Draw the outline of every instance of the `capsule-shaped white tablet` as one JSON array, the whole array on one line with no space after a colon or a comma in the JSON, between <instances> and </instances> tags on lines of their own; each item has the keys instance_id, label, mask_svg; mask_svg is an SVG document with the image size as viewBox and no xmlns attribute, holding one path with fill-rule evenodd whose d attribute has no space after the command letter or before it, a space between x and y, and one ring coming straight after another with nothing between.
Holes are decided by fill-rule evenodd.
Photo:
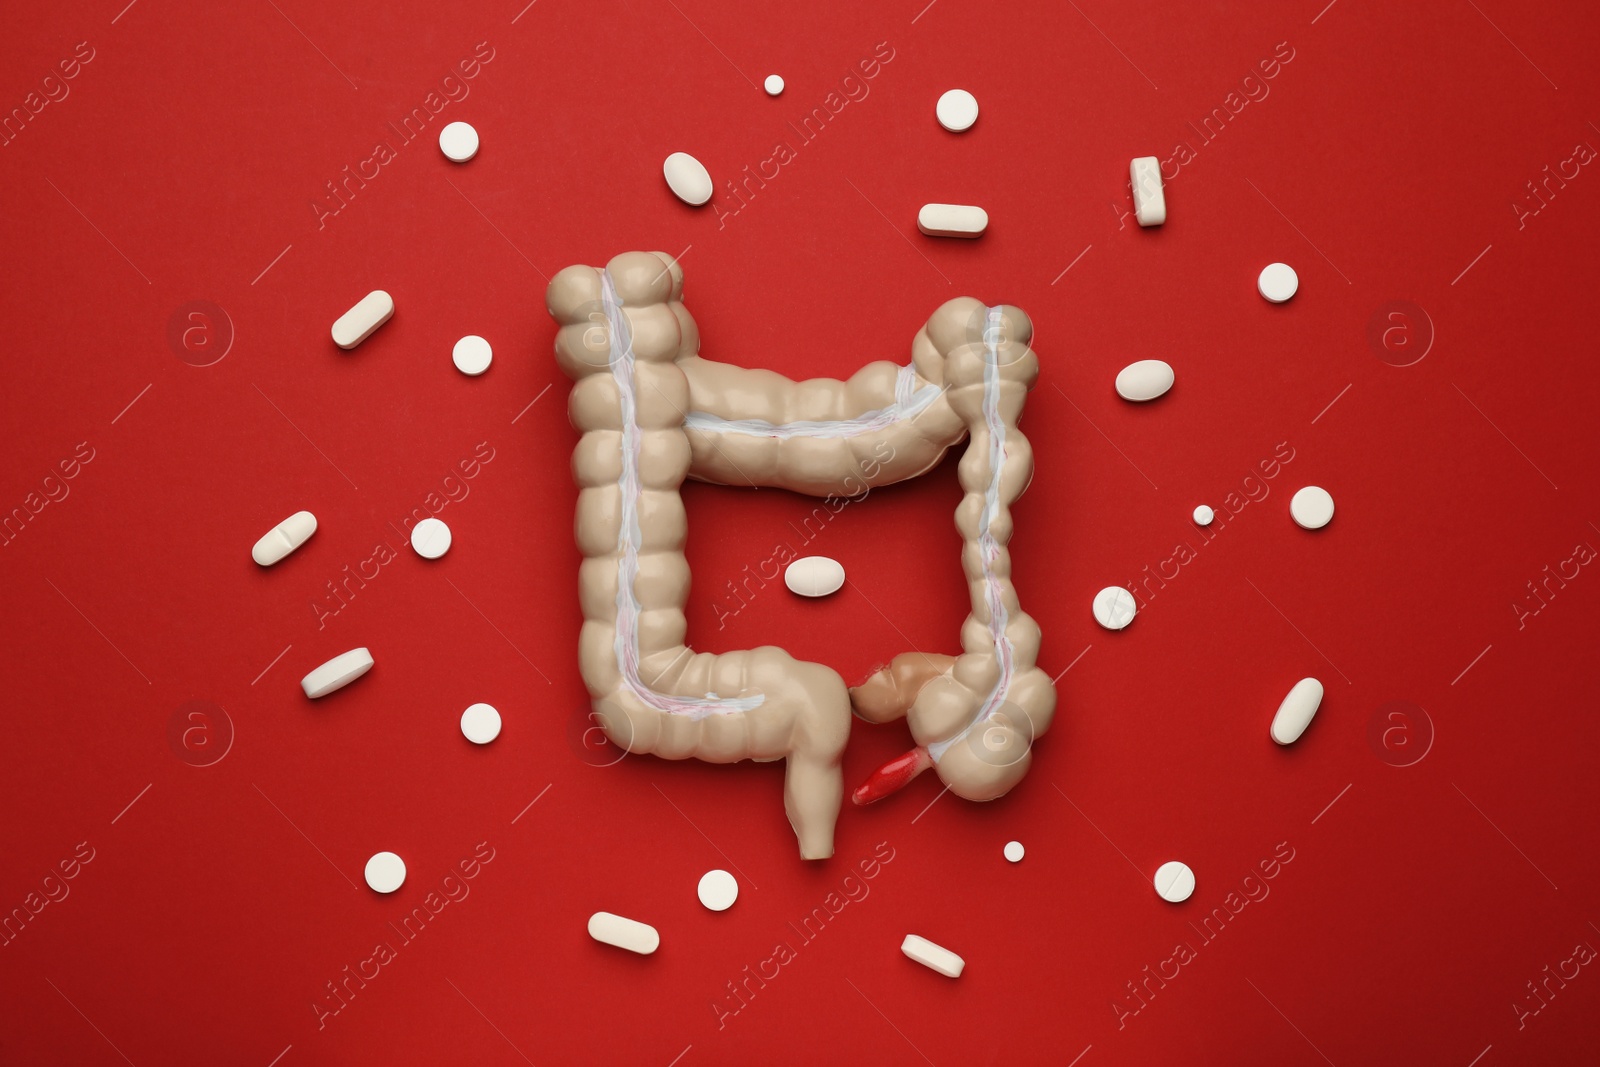
<instances>
[{"instance_id":1,"label":"capsule-shaped white tablet","mask_svg":"<svg viewBox=\"0 0 1600 1067\"><path fill-rule=\"evenodd\" d=\"M683 152L674 152L667 157L663 165L663 174L670 189L678 198L691 205L698 206L707 202L712 197L713 183L708 171L695 157Z\"/></svg>"},{"instance_id":2,"label":"capsule-shaped white tablet","mask_svg":"<svg viewBox=\"0 0 1600 1067\"><path fill-rule=\"evenodd\" d=\"M335 321L331 331L332 339L343 350L353 349L391 318L396 307L390 294L382 290L375 290L369 293Z\"/></svg>"},{"instance_id":3,"label":"capsule-shaped white tablet","mask_svg":"<svg viewBox=\"0 0 1600 1067\"><path fill-rule=\"evenodd\" d=\"M252 558L259 565L265 567L273 565L302 545L317 530L317 520L311 512L302 510L295 513L262 536L252 548Z\"/></svg>"},{"instance_id":4,"label":"capsule-shaped white tablet","mask_svg":"<svg viewBox=\"0 0 1600 1067\"><path fill-rule=\"evenodd\" d=\"M829 595L841 588L845 580L845 569L836 561L826 556L809 556L795 560L786 567L784 578L789 589L798 595L809 597L821 597Z\"/></svg>"},{"instance_id":5,"label":"capsule-shaped white tablet","mask_svg":"<svg viewBox=\"0 0 1600 1067\"><path fill-rule=\"evenodd\" d=\"M907 957L951 978L959 978L964 968L964 960L957 954L917 935L906 935L901 946L902 951Z\"/></svg>"},{"instance_id":6,"label":"capsule-shaped white tablet","mask_svg":"<svg viewBox=\"0 0 1600 1067\"><path fill-rule=\"evenodd\" d=\"M327 695L347 685L367 673L375 663L368 649L361 647L346 652L325 662L306 675L302 680L301 685L307 697L314 699Z\"/></svg>"},{"instance_id":7,"label":"capsule-shaped white tablet","mask_svg":"<svg viewBox=\"0 0 1600 1067\"><path fill-rule=\"evenodd\" d=\"M1308 727L1319 707L1324 694L1324 688L1318 679L1306 677L1293 686L1280 705L1273 719L1270 730L1272 740L1281 745L1289 745L1297 741Z\"/></svg>"},{"instance_id":8,"label":"capsule-shaped white tablet","mask_svg":"<svg viewBox=\"0 0 1600 1067\"><path fill-rule=\"evenodd\" d=\"M918 229L926 235L968 238L976 238L985 232L988 220L987 212L980 207L968 205L926 204L920 210L918 216Z\"/></svg>"},{"instance_id":9,"label":"capsule-shaped white tablet","mask_svg":"<svg viewBox=\"0 0 1600 1067\"><path fill-rule=\"evenodd\" d=\"M658 931L650 925L607 912L601 911L593 914L588 921L588 933L594 940L640 954L653 954L659 946L660 940Z\"/></svg>"},{"instance_id":10,"label":"capsule-shaped white tablet","mask_svg":"<svg viewBox=\"0 0 1600 1067\"><path fill-rule=\"evenodd\" d=\"M1147 401L1160 397L1172 387L1175 379L1173 368L1164 361L1150 359L1136 362L1122 369L1117 376L1115 386L1117 393L1126 400L1138 402Z\"/></svg>"},{"instance_id":11,"label":"capsule-shaped white tablet","mask_svg":"<svg viewBox=\"0 0 1600 1067\"><path fill-rule=\"evenodd\" d=\"M1136 219L1141 227L1161 226L1166 220L1166 208L1159 161L1155 156L1132 158L1130 165L1130 178Z\"/></svg>"}]
</instances>

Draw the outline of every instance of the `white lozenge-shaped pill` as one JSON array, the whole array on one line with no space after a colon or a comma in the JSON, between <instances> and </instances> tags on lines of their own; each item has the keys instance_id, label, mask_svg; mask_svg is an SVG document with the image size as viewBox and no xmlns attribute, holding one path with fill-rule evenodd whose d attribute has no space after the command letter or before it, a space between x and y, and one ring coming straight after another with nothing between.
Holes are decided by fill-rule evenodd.
<instances>
[{"instance_id":1,"label":"white lozenge-shaped pill","mask_svg":"<svg viewBox=\"0 0 1600 1067\"><path fill-rule=\"evenodd\" d=\"M594 940L640 954L653 954L659 946L660 940L658 931L650 925L607 912L595 912L588 921L588 933Z\"/></svg>"},{"instance_id":2,"label":"white lozenge-shaped pill","mask_svg":"<svg viewBox=\"0 0 1600 1067\"><path fill-rule=\"evenodd\" d=\"M293 514L261 537L252 548L252 558L259 565L264 567L273 565L301 546L317 530L317 520L311 512L302 510Z\"/></svg>"},{"instance_id":3,"label":"white lozenge-shaped pill","mask_svg":"<svg viewBox=\"0 0 1600 1067\"><path fill-rule=\"evenodd\" d=\"M335 321L331 331L332 339L343 350L353 349L391 318L396 307L390 294L382 290L375 290L369 293Z\"/></svg>"},{"instance_id":4,"label":"white lozenge-shaped pill","mask_svg":"<svg viewBox=\"0 0 1600 1067\"><path fill-rule=\"evenodd\" d=\"M1116 392L1124 399L1137 402L1149 401L1162 396L1171 388L1175 380L1173 368L1163 360L1147 359L1130 364L1120 371L1115 381Z\"/></svg>"},{"instance_id":5,"label":"white lozenge-shaped pill","mask_svg":"<svg viewBox=\"0 0 1600 1067\"><path fill-rule=\"evenodd\" d=\"M1142 228L1164 225L1167 215L1159 161L1155 156L1133 158L1130 164L1130 177L1136 220Z\"/></svg>"},{"instance_id":6,"label":"white lozenge-shaped pill","mask_svg":"<svg viewBox=\"0 0 1600 1067\"><path fill-rule=\"evenodd\" d=\"M913 933L905 936L901 948L906 956L948 977L959 978L964 968L964 960L957 954Z\"/></svg>"},{"instance_id":7,"label":"white lozenge-shaped pill","mask_svg":"<svg viewBox=\"0 0 1600 1067\"><path fill-rule=\"evenodd\" d=\"M1289 745L1297 741L1308 727L1319 708L1325 689L1320 681L1310 676L1296 683L1281 703L1272 721L1270 732L1272 739L1280 745Z\"/></svg>"},{"instance_id":8,"label":"white lozenge-shaped pill","mask_svg":"<svg viewBox=\"0 0 1600 1067\"><path fill-rule=\"evenodd\" d=\"M670 189L678 198L691 205L698 206L707 202L712 197L713 183L708 171L695 157L683 152L675 152L667 157L663 165L663 174Z\"/></svg>"},{"instance_id":9,"label":"white lozenge-shaped pill","mask_svg":"<svg viewBox=\"0 0 1600 1067\"><path fill-rule=\"evenodd\" d=\"M845 571L841 564L831 558L823 556L808 556L793 561L785 570L784 580L789 589L798 595L810 597L823 597L838 591L845 582Z\"/></svg>"},{"instance_id":10,"label":"white lozenge-shaped pill","mask_svg":"<svg viewBox=\"0 0 1600 1067\"><path fill-rule=\"evenodd\" d=\"M315 699L329 694L360 678L372 668L374 661L368 649L361 647L346 652L327 661L303 677L301 684L307 698Z\"/></svg>"},{"instance_id":11,"label":"white lozenge-shaped pill","mask_svg":"<svg viewBox=\"0 0 1600 1067\"><path fill-rule=\"evenodd\" d=\"M987 213L983 208L971 205L927 204L920 209L918 216L918 229L926 235L968 238L980 237L986 230L988 219Z\"/></svg>"}]
</instances>

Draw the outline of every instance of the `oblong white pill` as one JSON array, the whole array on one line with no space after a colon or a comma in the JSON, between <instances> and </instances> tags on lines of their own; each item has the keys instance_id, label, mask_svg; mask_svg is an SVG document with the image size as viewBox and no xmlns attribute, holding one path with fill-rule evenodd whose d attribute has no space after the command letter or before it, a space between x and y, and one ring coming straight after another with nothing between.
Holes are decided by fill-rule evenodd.
<instances>
[{"instance_id":1,"label":"oblong white pill","mask_svg":"<svg viewBox=\"0 0 1600 1067\"><path fill-rule=\"evenodd\" d=\"M1297 741L1307 728L1318 710L1324 694L1324 688L1320 681L1310 676L1296 683L1281 703L1272 721L1270 732L1272 739L1280 745L1289 745Z\"/></svg>"},{"instance_id":2,"label":"oblong white pill","mask_svg":"<svg viewBox=\"0 0 1600 1067\"><path fill-rule=\"evenodd\" d=\"M785 80L779 75L773 74L767 76L764 80L764 89L767 94L771 96L778 96L784 91L785 85Z\"/></svg>"},{"instance_id":3,"label":"oblong white pill","mask_svg":"<svg viewBox=\"0 0 1600 1067\"><path fill-rule=\"evenodd\" d=\"M663 165L663 173L669 187L678 198L691 205L697 206L702 205L710 199L713 191L713 183L708 171L695 157L683 152L674 152L667 157Z\"/></svg>"},{"instance_id":4,"label":"oblong white pill","mask_svg":"<svg viewBox=\"0 0 1600 1067\"><path fill-rule=\"evenodd\" d=\"M1172 386L1175 380L1173 368L1163 360L1147 359L1130 364L1121 370L1115 380L1116 391L1124 399L1137 402L1149 401L1165 394Z\"/></svg>"},{"instance_id":5,"label":"oblong white pill","mask_svg":"<svg viewBox=\"0 0 1600 1067\"><path fill-rule=\"evenodd\" d=\"M942 94L936 104L936 117L940 125L951 132L963 132L975 124L979 111L978 103L971 92L961 89L952 89Z\"/></svg>"},{"instance_id":6,"label":"oblong white pill","mask_svg":"<svg viewBox=\"0 0 1600 1067\"><path fill-rule=\"evenodd\" d=\"M462 714L460 721L460 727L464 736L475 744L484 745L496 739L502 728L501 716L493 706L485 703L477 703L468 707Z\"/></svg>"},{"instance_id":7,"label":"oblong white pill","mask_svg":"<svg viewBox=\"0 0 1600 1067\"><path fill-rule=\"evenodd\" d=\"M901 950L907 957L951 978L959 978L964 968L964 960L957 954L917 935L906 935L902 943Z\"/></svg>"},{"instance_id":8,"label":"oblong white pill","mask_svg":"<svg viewBox=\"0 0 1600 1067\"><path fill-rule=\"evenodd\" d=\"M658 931L650 925L607 912L601 911L593 914L588 921L588 934L597 941L640 954L653 954L659 946L660 940Z\"/></svg>"},{"instance_id":9,"label":"oblong white pill","mask_svg":"<svg viewBox=\"0 0 1600 1067\"><path fill-rule=\"evenodd\" d=\"M317 520L311 512L302 510L295 513L262 536L252 548L252 559L259 565L264 567L273 565L302 545L317 530Z\"/></svg>"},{"instance_id":10,"label":"oblong white pill","mask_svg":"<svg viewBox=\"0 0 1600 1067\"><path fill-rule=\"evenodd\" d=\"M823 556L808 556L796 560L789 564L785 571L784 580L788 588L799 596L820 597L829 595L841 588L845 580L845 571L841 564L831 558Z\"/></svg>"},{"instance_id":11,"label":"oblong white pill","mask_svg":"<svg viewBox=\"0 0 1600 1067\"><path fill-rule=\"evenodd\" d=\"M1274 303L1282 303L1293 297L1298 290L1298 275L1287 263L1271 263L1259 273L1258 280L1258 291L1263 298Z\"/></svg>"},{"instance_id":12,"label":"oblong white pill","mask_svg":"<svg viewBox=\"0 0 1600 1067\"><path fill-rule=\"evenodd\" d=\"M301 684L307 698L315 699L329 694L353 682L369 671L375 663L367 647L360 647L346 652L325 662L303 677Z\"/></svg>"},{"instance_id":13,"label":"oblong white pill","mask_svg":"<svg viewBox=\"0 0 1600 1067\"><path fill-rule=\"evenodd\" d=\"M441 520L429 517L415 524L412 529L410 537L412 547L417 554L426 559L437 559L446 553L452 545L453 537L450 528Z\"/></svg>"},{"instance_id":14,"label":"oblong white pill","mask_svg":"<svg viewBox=\"0 0 1600 1067\"><path fill-rule=\"evenodd\" d=\"M1193 893L1196 883L1193 871L1185 864L1179 861L1170 861L1159 867L1152 882L1159 895L1168 902L1177 903L1187 900Z\"/></svg>"},{"instance_id":15,"label":"oblong white pill","mask_svg":"<svg viewBox=\"0 0 1600 1067\"><path fill-rule=\"evenodd\" d=\"M466 122L455 121L446 125L441 131L439 137L440 148L444 155L456 163L465 162L473 158L479 150L479 135L473 126Z\"/></svg>"},{"instance_id":16,"label":"oblong white pill","mask_svg":"<svg viewBox=\"0 0 1600 1067\"><path fill-rule=\"evenodd\" d=\"M1136 220L1142 228L1163 225L1167 215L1159 161L1155 156L1132 158L1130 165L1130 177Z\"/></svg>"},{"instance_id":17,"label":"oblong white pill","mask_svg":"<svg viewBox=\"0 0 1600 1067\"><path fill-rule=\"evenodd\" d=\"M452 360L457 369L468 376L479 376L488 369L492 361L492 346L485 338L475 335L468 335L458 340L453 347Z\"/></svg>"},{"instance_id":18,"label":"oblong white pill","mask_svg":"<svg viewBox=\"0 0 1600 1067\"><path fill-rule=\"evenodd\" d=\"M988 220L987 212L980 207L969 205L934 204L925 204L918 212L918 229L926 235L968 238L976 238L985 232Z\"/></svg>"},{"instance_id":19,"label":"oblong white pill","mask_svg":"<svg viewBox=\"0 0 1600 1067\"><path fill-rule=\"evenodd\" d=\"M1290 506L1291 517L1297 524L1306 529L1320 529L1329 523L1334 513L1334 501L1330 494L1324 489L1318 486L1306 486L1297 491L1291 499Z\"/></svg>"},{"instance_id":20,"label":"oblong white pill","mask_svg":"<svg viewBox=\"0 0 1600 1067\"><path fill-rule=\"evenodd\" d=\"M386 291L374 289L335 321L331 331L332 339L340 348L348 350L357 346L392 317L395 307L392 297Z\"/></svg>"},{"instance_id":21,"label":"oblong white pill","mask_svg":"<svg viewBox=\"0 0 1600 1067\"><path fill-rule=\"evenodd\" d=\"M1021 842L1013 840L1007 843L1004 847L1003 852L1005 859L1012 863L1018 863L1024 858L1025 852L1025 848Z\"/></svg>"},{"instance_id":22,"label":"oblong white pill","mask_svg":"<svg viewBox=\"0 0 1600 1067\"><path fill-rule=\"evenodd\" d=\"M374 854L365 865L364 876L369 887L376 892L385 894L394 892L400 888L406 876L406 869L403 859L393 852L384 851Z\"/></svg>"},{"instance_id":23,"label":"oblong white pill","mask_svg":"<svg viewBox=\"0 0 1600 1067\"><path fill-rule=\"evenodd\" d=\"M1192 516L1194 522L1200 526L1208 526L1213 522L1215 515L1214 511L1209 505L1199 505L1194 510Z\"/></svg>"},{"instance_id":24,"label":"oblong white pill","mask_svg":"<svg viewBox=\"0 0 1600 1067\"><path fill-rule=\"evenodd\" d=\"M1105 587L1095 596L1092 606L1092 610L1097 623L1110 630L1121 630L1130 624L1137 612L1137 602L1129 590L1120 586Z\"/></svg>"},{"instance_id":25,"label":"oblong white pill","mask_svg":"<svg viewBox=\"0 0 1600 1067\"><path fill-rule=\"evenodd\" d=\"M738 885L736 879L727 871L718 869L707 872L701 878L696 889L700 901L707 909L720 912L728 909L736 901L738 894Z\"/></svg>"}]
</instances>

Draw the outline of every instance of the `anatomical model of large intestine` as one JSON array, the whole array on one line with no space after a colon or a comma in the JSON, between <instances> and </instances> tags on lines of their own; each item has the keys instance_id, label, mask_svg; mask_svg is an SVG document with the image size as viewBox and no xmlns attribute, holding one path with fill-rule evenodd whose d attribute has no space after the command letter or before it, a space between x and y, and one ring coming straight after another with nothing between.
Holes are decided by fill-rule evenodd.
<instances>
[{"instance_id":1,"label":"anatomical model of large intestine","mask_svg":"<svg viewBox=\"0 0 1600 1067\"><path fill-rule=\"evenodd\" d=\"M601 729L626 751L719 762L786 760L785 807L804 859L830 857L843 790L840 763L852 712L875 724L906 717L916 747L878 770L854 794L857 804L879 799L930 767L952 792L975 801L1001 797L1027 773L1033 739L1047 729L1055 708L1055 688L1037 664L1040 628L1021 608L1010 576L1011 505L1029 485L1032 449L1017 427L1024 401L1038 374L1030 321L1021 309L958 297L939 307L913 341L910 364L870 363L846 381L818 379L796 382L773 372L701 359L698 329L682 302L683 270L663 253L630 252L599 269L578 265L561 270L547 288L547 307L558 323L556 360L574 383L568 413L581 435L571 463L579 490L575 527L580 550L581 670ZM736 486L774 486L816 496L845 495L923 474L965 436L970 441L958 469L964 496L955 514L972 609L961 630L961 656L906 652L851 691L835 671L770 646L718 654L692 652L685 642L689 571L683 551L689 526L678 488L686 478Z\"/></svg>"}]
</instances>

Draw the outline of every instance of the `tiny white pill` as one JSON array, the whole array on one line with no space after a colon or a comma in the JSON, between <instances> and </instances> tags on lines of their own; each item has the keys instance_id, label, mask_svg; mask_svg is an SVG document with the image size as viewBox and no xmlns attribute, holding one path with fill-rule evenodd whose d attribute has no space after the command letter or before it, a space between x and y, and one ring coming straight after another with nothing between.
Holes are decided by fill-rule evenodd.
<instances>
[{"instance_id":1,"label":"tiny white pill","mask_svg":"<svg viewBox=\"0 0 1600 1067\"><path fill-rule=\"evenodd\" d=\"M957 954L917 935L905 935L901 948L906 956L948 977L959 978L964 968L964 960Z\"/></svg>"},{"instance_id":2,"label":"tiny white pill","mask_svg":"<svg viewBox=\"0 0 1600 1067\"><path fill-rule=\"evenodd\" d=\"M1130 624L1137 611L1137 604L1132 594L1125 587L1114 586L1104 588L1095 596L1092 607L1094 617L1099 624L1110 630L1121 630Z\"/></svg>"},{"instance_id":3,"label":"tiny white pill","mask_svg":"<svg viewBox=\"0 0 1600 1067\"><path fill-rule=\"evenodd\" d=\"M1214 511L1209 505L1199 505L1194 509L1192 517L1194 522L1198 525L1203 526L1209 526L1214 520Z\"/></svg>"},{"instance_id":4,"label":"tiny white pill","mask_svg":"<svg viewBox=\"0 0 1600 1067\"><path fill-rule=\"evenodd\" d=\"M1018 841L1010 841L1004 847L1003 853L1006 860L1013 863L1020 862L1024 857L1025 853L1025 849L1022 843Z\"/></svg>"},{"instance_id":5,"label":"tiny white pill","mask_svg":"<svg viewBox=\"0 0 1600 1067\"><path fill-rule=\"evenodd\" d=\"M836 561L826 556L809 556L795 560L785 569L784 582L790 590L798 595L810 597L821 597L829 595L841 588L845 580L845 569Z\"/></svg>"},{"instance_id":6,"label":"tiny white pill","mask_svg":"<svg viewBox=\"0 0 1600 1067\"><path fill-rule=\"evenodd\" d=\"M1148 359L1132 363L1120 371L1115 381L1116 392L1124 399L1137 402L1147 401L1163 396L1172 386L1175 379L1173 368L1163 360Z\"/></svg>"},{"instance_id":7,"label":"tiny white pill","mask_svg":"<svg viewBox=\"0 0 1600 1067\"><path fill-rule=\"evenodd\" d=\"M738 885L736 879L728 871L717 869L705 873L699 881L697 889L699 900L707 909L720 912L729 909L738 897Z\"/></svg>"},{"instance_id":8,"label":"tiny white pill","mask_svg":"<svg viewBox=\"0 0 1600 1067\"><path fill-rule=\"evenodd\" d=\"M502 726L501 716L493 706L485 703L477 703L468 707L462 714L460 721L460 727L463 734L469 741L481 745L490 743L498 737Z\"/></svg>"},{"instance_id":9,"label":"tiny white pill","mask_svg":"<svg viewBox=\"0 0 1600 1067\"><path fill-rule=\"evenodd\" d=\"M1258 290L1263 298L1274 303L1282 303L1293 297L1298 290L1298 275L1287 263L1271 263L1261 271L1258 280Z\"/></svg>"},{"instance_id":10,"label":"tiny white pill","mask_svg":"<svg viewBox=\"0 0 1600 1067\"><path fill-rule=\"evenodd\" d=\"M1308 529L1320 529L1329 523L1334 513L1334 501L1330 494L1323 488L1316 486L1308 486L1296 491L1290 502L1290 510L1293 520L1302 527Z\"/></svg>"},{"instance_id":11,"label":"tiny white pill","mask_svg":"<svg viewBox=\"0 0 1600 1067\"><path fill-rule=\"evenodd\" d=\"M452 349L452 360L457 369L464 374L471 376L482 375L489 367L492 360L492 347L486 339L476 335L468 335L457 341Z\"/></svg>"},{"instance_id":12,"label":"tiny white pill","mask_svg":"<svg viewBox=\"0 0 1600 1067\"><path fill-rule=\"evenodd\" d=\"M1152 227L1164 224L1167 215L1159 161L1155 156L1133 158L1130 164L1130 176L1136 219L1141 227Z\"/></svg>"},{"instance_id":13,"label":"tiny white pill","mask_svg":"<svg viewBox=\"0 0 1600 1067\"><path fill-rule=\"evenodd\" d=\"M365 866L365 879L370 888L376 892L386 894L394 892L400 888L406 876L406 869L403 859L393 852L384 851L377 853L370 857Z\"/></svg>"},{"instance_id":14,"label":"tiny white pill","mask_svg":"<svg viewBox=\"0 0 1600 1067\"><path fill-rule=\"evenodd\" d=\"M358 679L372 668L374 661L368 649L361 647L346 652L325 662L303 677L301 684L307 698L317 699L331 693Z\"/></svg>"},{"instance_id":15,"label":"tiny white pill","mask_svg":"<svg viewBox=\"0 0 1600 1067\"><path fill-rule=\"evenodd\" d=\"M972 93L962 89L952 89L942 94L936 105L936 117L941 126L952 132L962 132L968 129L975 123L978 116L978 103Z\"/></svg>"},{"instance_id":16,"label":"tiny white pill","mask_svg":"<svg viewBox=\"0 0 1600 1067\"><path fill-rule=\"evenodd\" d=\"M412 548L420 556L429 560L439 558L450 549L453 537L449 527L439 519L429 517L420 521L412 529L410 537Z\"/></svg>"},{"instance_id":17,"label":"tiny white pill","mask_svg":"<svg viewBox=\"0 0 1600 1067\"><path fill-rule=\"evenodd\" d=\"M295 513L260 538L252 548L252 558L259 565L264 567L273 565L302 545L317 530L317 520L311 512L302 510Z\"/></svg>"},{"instance_id":18,"label":"tiny white pill","mask_svg":"<svg viewBox=\"0 0 1600 1067\"><path fill-rule=\"evenodd\" d=\"M1192 895L1196 883L1193 871L1185 864L1179 861L1169 861L1158 868L1154 878L1154 886L1159 895L1168 902L1177 903L1185 901Z\"/></svg>"},{"instance_id":19,"label":"tiny white pill","mask_svg":"<svg viewBox=\"0 0 1600 1067\"><path fill-rule=\"evenodd\" d=\"M713 183L708 171L695 157L683 152L674 152L667 157L663 165L663 174L671 190L678 198L691 205L698 206L707 202L712 197Z\"/></svg>"},{"instance_id":20,"label":"tiny white pill","mask_svg":"<svg viewBox=\"0 0 1600 1067\"><path fill-rule=\"evenodd\" d=\"M597 941L640 954L653 954L659 946L660 940L658 931L649 925L604 911L593 913L588 922L588 934Z\"/></svg>"},{"instance_id":21,"label":"tiny white pill","mask_svg":"<svg viewBox=\"0 0 1600 1067\"><path fill-rule=\"evenodd\" d=\"M332 338L339 347L346 350L353 349L391 318L396 307L390 294L382 290L375 290L369 293L335 321L331 329Z\"/></svg>"},{"instance_id":22,"label":"tiny white pill","mask_svg":"<svg viewBox=\"0 0 1600 1067\"><path fill-rule=\"evenodd\" d=\"M926 204L918 211L918 229L926 235L967 238L976 238L985 232L989 220L984 208L970 205Z\"/></svg>"},{"instance_id":23,"label":"tiny white pill","mask_svg":"<svg viewBox=\"0 0 1600 1067\"><path fill-rule=\"evenodd\" d=\"M779 75L773 74L767 76L764 81L764 89L767 94L771 96L778 96L784 91L785 85L784 79Z\"/></svg>"},{"instance_id":24,"label":"tiny white pill","mask_svg":"<svg viewBox=\"0 0 1600 1067\"><path fill-rule=\"evenodd\" d=\"M473 125L460 121L455 121L446 125L440 132L439 143L441 151L451 160L458 163L466 162L474 157L479 149L479 136Z\"/></svg>"},{"instance_id":25,"label":"tiny white pill","mask_svg":"<svg viewBox=\"0 0 1600 1067\"><path fill-rule=\"evenodd\" d=\"M1307 677L1296 683L1283 700L1274 716L1270 729L1271 738L1280 745L1291 745L1304 733L1320 706L1324 693L1324 686L1315 678Z\"/></svg>"}]
</instances>

